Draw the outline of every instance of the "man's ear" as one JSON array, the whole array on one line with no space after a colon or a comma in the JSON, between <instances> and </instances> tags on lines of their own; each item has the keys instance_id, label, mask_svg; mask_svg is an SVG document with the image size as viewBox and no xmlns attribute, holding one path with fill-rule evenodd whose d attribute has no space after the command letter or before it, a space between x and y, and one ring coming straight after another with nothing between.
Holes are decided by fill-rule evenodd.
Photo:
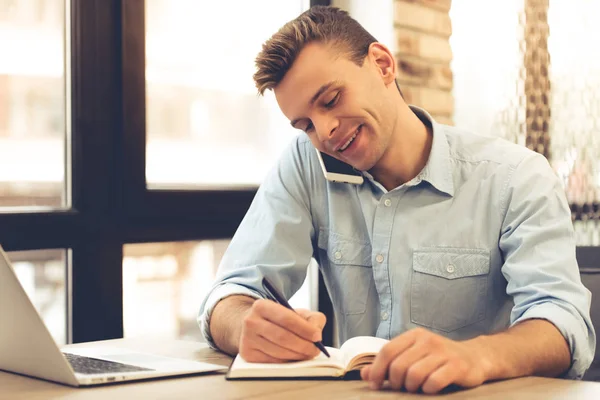
<instances>
[{"instance_id":1,"label":"man's ear","mask_svg":"<svg viewBox=\"0 0 600 400\"><path fill-rule=\"evenodd\" d=\"M386 86L395 82L396 76L396 62L390 50L384 45L378 42L374 42L369 45L368 56L373 64L378 70L382 77Z\"/></svg>"}]
</instances>

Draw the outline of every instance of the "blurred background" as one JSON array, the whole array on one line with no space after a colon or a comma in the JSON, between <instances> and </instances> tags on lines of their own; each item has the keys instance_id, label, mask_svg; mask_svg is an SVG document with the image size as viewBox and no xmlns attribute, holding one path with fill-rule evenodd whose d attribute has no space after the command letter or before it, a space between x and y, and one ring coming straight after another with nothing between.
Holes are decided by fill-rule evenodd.
<instances>
[{"instance_id":1,"label":"blurred background","mask_svg":"<svg viewBox=\"0 0 600 400\"><path fill-rule=\"evenodd\" d=\"M400 84L408 102L426 108L438 121L505 138L544 154L562 180L571 208L579 247L600 247L600 58L600 27L593 18L600 14L600 2L591 0L387 0L361 1L247 0L212 1L164 0L92 2L61 0L0 0L0 243L5 247L18 275L55 339L61 343L117 337L154 336L200 340L196 317L203 296L210 287L219 262L256 189L284 146L296 135L278 109L271 92L259 98L253 83L254 59L264 41L283 24L314 4L333 4L346 9L397 55ZM304 287L291 299L294 306L315 309L327 307L324 296L319 297L318 267L312 262Z\"/></svg>"}]
</instances>

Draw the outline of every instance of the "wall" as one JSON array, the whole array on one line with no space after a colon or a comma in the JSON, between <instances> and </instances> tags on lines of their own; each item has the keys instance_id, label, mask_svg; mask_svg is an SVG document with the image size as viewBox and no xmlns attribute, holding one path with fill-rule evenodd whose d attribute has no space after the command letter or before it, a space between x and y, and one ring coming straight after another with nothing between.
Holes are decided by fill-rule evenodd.
<instances>
[{"instance_id":1,"label":"wall","mask_svg":"<svg viewBox=\"0 0 600 400\"><path fill-rule=\"evenodd\" d=\"M395 48L398 65L398 80L407 102L424 108L439 122L450 124L453 122L454 102L452 93L453 83L453 75L450 66L452 59L452 52L449 40L452 30L449 12L452 0L394 0L394 27L396 40Z\"/></svg>"},{"instance_id":2,"label":"wall","mask_svg":"<svg viewBox=\"0 0 600 400\"><path fill-rule=\"evenodd\" d=\"M387 46L394 53L396 45L394 27L394 14L395 0L332 0L331 5L348 11L352 17L358 21L363 27L381 43Z\"/></svg>"}]
</instances>

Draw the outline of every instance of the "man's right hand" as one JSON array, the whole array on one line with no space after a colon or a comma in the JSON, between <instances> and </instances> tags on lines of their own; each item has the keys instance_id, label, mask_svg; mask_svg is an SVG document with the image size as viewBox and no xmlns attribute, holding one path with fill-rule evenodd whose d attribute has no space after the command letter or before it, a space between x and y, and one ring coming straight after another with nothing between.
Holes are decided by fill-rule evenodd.
<instances>
[{"instance_id":1,"label":"man's right hand","mask_svg":"<svg viewBox=\"0 0 600 400\"><path fill-rule=\"evenodd\" d=\"M300 309L293 311L279 304L269 300L261 299L254 301L243 317L239 345L239 353L247 362L278 363L290 361L311 359L318 355L320 351L313 342L322 340L322 331L327 319L323 313Z\"/></svg>"}]
</instances>

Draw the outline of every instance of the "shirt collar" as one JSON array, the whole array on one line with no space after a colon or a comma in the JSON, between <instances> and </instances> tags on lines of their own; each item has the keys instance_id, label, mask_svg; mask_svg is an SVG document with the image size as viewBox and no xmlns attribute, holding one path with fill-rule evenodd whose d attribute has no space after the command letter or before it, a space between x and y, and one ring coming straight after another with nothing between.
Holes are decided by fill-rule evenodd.
<instances>
[{"instance_id":1,"label":"shirt collar","mask_svg":"<svg viewBox=\"0 0 600 400\"><path fill-rule=\"evenodd\" d=\"M425 123L431 125L433 136L431 151L427 163L417 177L428 182L438 190L452 196L454 195L454 187L452 169L449 146L444 130L444 125L436 123L429 113L418 107L410 105L411 110Z\"/></svg>"}]
</instances>

